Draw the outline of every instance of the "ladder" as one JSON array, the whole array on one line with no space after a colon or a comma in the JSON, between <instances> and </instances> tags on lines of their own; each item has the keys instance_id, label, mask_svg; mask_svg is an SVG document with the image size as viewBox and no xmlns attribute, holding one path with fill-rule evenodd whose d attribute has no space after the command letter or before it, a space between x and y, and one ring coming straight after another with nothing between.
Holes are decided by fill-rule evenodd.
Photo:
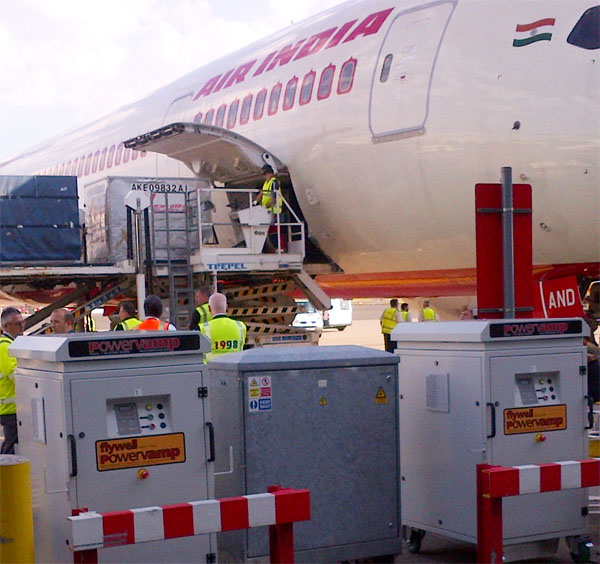
<instances>
[{"instance_id":1,"label":"ladder","mask_svg":"<svg viewBox=\"0 0 600 564\"><path fill-rule=\"evenodd\" d=\"M197 245L198 231L197 189L193 189L183 194L156 193L152 195L151 217L152 233L152 256L155 269L166 268L167 274L167 289L169 304L169 321L179 329L187 329L194 306L194 276L190 256Z\"/></svg>"}]
</instances>

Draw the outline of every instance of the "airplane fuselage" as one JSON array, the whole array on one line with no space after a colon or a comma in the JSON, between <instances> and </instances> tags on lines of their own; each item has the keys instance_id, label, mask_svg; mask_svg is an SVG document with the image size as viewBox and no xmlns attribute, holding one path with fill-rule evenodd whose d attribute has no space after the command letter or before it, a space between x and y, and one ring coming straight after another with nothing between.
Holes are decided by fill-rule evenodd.
<instances>
[{"instance_id":1,"label":"airplane fuselage","mask_svg":"<svg viewBox=\"0 0 600 564\"><path fill-rule=\"evenodd\" d=\"M202 122L230 129L264 147L287 166L299 202L311 232L328 255L348 273L464 269L475 265L474 184L500 181L500 167L512 166L514 181L533 185L534 264L541 265L598 263L600 234L599 147L600 69L599 50L567 42L586 10L594 7L593 0L529 2L443 0L353 0L204 67L88 125L59 136L0 166L0 174L77 174L81 186L106 176L189 176L193 173L178 161L149 153L141 155L118 147L125 140L173 122Z\"/></svg>"}]
</instances>

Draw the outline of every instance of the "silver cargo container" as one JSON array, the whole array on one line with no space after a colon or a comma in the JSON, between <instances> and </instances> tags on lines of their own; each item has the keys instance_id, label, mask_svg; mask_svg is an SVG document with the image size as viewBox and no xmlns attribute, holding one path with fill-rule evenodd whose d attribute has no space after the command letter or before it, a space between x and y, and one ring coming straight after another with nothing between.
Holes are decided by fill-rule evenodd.
<instances>
[{"instance_id":1,"label":"silver cargo container","mask_svg":"<svg viewBox=\"0 0 600 564\"><path fill-rule=\"evenodd\" d=\"M151 220L153 224L153 258L157 261L167 261L167 243L173 260L186 258L187 247L186 240L186 218L185 211L186 193L211 187L210 182L204 179L175 178L106 177L106 178L84 186L84 194L87 252L88 262L92 264L112 264L127 259L127 217L124 198L132 190L141 190L151 194ZM168 205L170 235L167 241L165 213Z\"/></svg>"}]
</instances>

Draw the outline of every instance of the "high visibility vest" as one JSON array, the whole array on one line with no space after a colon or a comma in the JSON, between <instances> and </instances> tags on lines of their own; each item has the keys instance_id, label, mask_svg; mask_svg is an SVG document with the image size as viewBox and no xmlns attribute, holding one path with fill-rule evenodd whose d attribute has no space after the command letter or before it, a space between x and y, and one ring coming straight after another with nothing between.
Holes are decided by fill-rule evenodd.
<instances>
[{"instance_id":1,"label":"high visibility vest","mask_svg":"<svg viewBox=\"0 0 600 564\"><path fill-rule=\"evenodd\" d=\"M271 209L275 214L279 214L282 211L280 202L279 201L278 195L273 193L273 187L276 182L278 182L276 177L273 176L269 179L265 181L262 187L262 191L261 206L267 209Z\"/></svg>"},{"instance_id":2,"label":"high visibility vest","mask_svg":"<svg viewBox=\"0 0 600 564\"><path fill-rule=\"evenodd\" d=\"M402 319L403 322L407 322L410 321L409 316L409 312L407 311L400 311Z\"/></svg>"},{"instance_id":3,"label":"high visibility vest","mask_svg":"<svg viewBox=\"0 0 600 564\"><path fill-rule=\"evenodd\" d=\"M170 324L167 322L162 322L155 318L149 318L137 325L135 330L146 331L167 331Z\"/></svg>"},{"instance_id":4,"label":"high visibility vest","mask_svg":"<svg viewBox=\"0 0 600 564\"><path fill-rule=\"evenodd\" d=\"M199 315L199 320L198 324L199 326L211 320L212 319L212 315L210 311L209 304L205 303L195 308Z\"/></svg>"},{"instance_id":5,"label":"high visibility vest","mask_svg":"<svg viewBox=\"0 0 600 564\"><path fill-rule=\"evenodd\" d=\"M223 354L242 351L245 343L247 330L245 324L242 322L234 320L222 314L199 326L201 331L211 342L211 352L205 355L205 363L210 360Z\"/></svg>"},{"instance_id":6,"label":"high visibility vest","mask_svg":"<svg viewBox=\"0 0 600 564\"><path fill-rule=\"evenodd\" d=\"M17 364L17 359L11 356L8 349L13 340L10 336L4 334L0 336L0 415L16 414L15 384L13 374Z\"/></svg>"},{"instance_id":7,"label":"high visibility vest","mask_svg":"<svg viewBox=\"0 0 600 564\"><path fill-rule=\"evenodd\" d=\"M381 330L383 334L390 334L397 323L396 319L396 315L398 312L397 308L390 307L385 310L382 315L381 320Z\"/></svg>"},{"instance_id":8,"label":"high visibility vest","mask_svg":"<svg viewBox=\"0 0 600 564\"><path fill-rule=\"evenodd\" d=\"M126 319L118 324L115 330L119 330L128 331L135 330L142 322L138 319L134 317L129 317L131 318Z\"/></svg>"},{"instance_id":9,"label":"high visibility vest","mask_svg":"<svg viewBox=\"0 0 600 564\"><path fill-rule=\"evenodd\" d=\"M436 319L436 314L434 309L430 307L428 307L422 309L422 315L423 321L435 321Z\"/></svg>"}]
</instances>

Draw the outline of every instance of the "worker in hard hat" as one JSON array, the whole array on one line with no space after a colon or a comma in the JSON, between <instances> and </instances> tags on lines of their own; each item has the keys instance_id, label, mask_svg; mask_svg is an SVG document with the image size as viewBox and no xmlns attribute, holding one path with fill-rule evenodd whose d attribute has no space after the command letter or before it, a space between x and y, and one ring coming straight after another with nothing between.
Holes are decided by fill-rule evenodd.
<instances>
[{"instance_id":1,"label":"worker in hard hat","mask_svg":"<svg viewBox=\"0 0 600 564\"><path fill-rule=\"evenodd\" d=\"M227 299L225 295L221 293L215 293L209 297L209 305L212 316L211 320L200 325L200 330L211 342L211 352L205 355L205 363L210 360L223 354L242 351L246 341L247 328L243 322L235 320L227 316Z\"/></svg>"}]
</instances>

